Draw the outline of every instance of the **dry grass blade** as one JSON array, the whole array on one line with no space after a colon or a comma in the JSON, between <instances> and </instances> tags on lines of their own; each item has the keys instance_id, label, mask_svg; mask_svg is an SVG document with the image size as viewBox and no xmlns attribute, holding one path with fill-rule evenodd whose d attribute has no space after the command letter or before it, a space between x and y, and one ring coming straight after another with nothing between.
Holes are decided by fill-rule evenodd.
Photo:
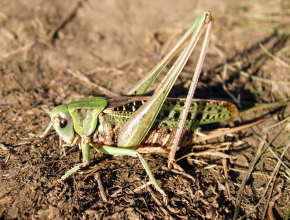
<instances>
[{"instance_id":1,"label":"dry grass blade","mask_svg":"<svg viewBox=\"0 0 290 220\"><path fill-rule=\"evenodd\" d=\"M28 50L32 47L34 46L35 42L34 41L27 44L12 51L4 54L1 56L4 60L5 59L16 54L21 53L19 52L24 52Z\"/></svg>"},{"instance_id":2,"label":"dry grass blade","mask_svg":"<svg viewBox=\"0 0 290 220\"><path fill-rule=\"evenodd\" d=\"M67 69L68 73L69 73L85 82L89 85L93 87L95 87L101 91L104 95L111 97L116 97L120 96L119 94L112 92L104 87L101 86L97 84L92 82L85 76L78 71L75 72L69 69Z\"/></svg>"},{"instance_id":3,"label":"dry grass blade","mask_svg":"<svg viewBox=\"0 0 290 220\"><path fill-rule=\"evenodd\" d=\"M216 131L203 132L204 135L200 136L202 135L197 136L196 140L195 141L196 143L199 142L211 139L212 138L214 138L225 135L237 132L247 128L253 127L253 126L263 122L264 121L269 117L264 117L262 118L257 120L246 124L244 125L239 126L232 128L227 128L215 130Z\"/></svg>"},{"instance_id":4,"label":"dry grass blade","mask_svg":"<svg viewBox=\"0 0 290 220\"><path fill-rule=\"evenodd\" d=\"M165 219L174 219L169 213L162 205L162 204L155 195L152 189L148 184L147 187L147 188L151 195L153 199L159 207L160 209L164 214Z\"/></svg>"},{"instance_id":5,"label":"dry grass blade","mask_svg":"<svg viewBox=\"0 0 290 220\"><path fill-rule=\"evenodd\" d=\"M268 213L270 220L275 220L276 218L274 216L273 209L276 201L282 197L282 191L281 187L282 189L284 185L284 180L282 180L282 183L278 185L278 194L272 198L272 199L269 203ZM274 184L273 185L274 187ZM269 197L270 199L270 196Z\"/></svg>"},{"instance_id":6,"label":"dry grass blade","mask_svg":"<svg viewBox=\"0 0 290 220\"><path fill-rule=\"evenodd\" d=\"M200 152L193 152L181 157L182 158L177 159L176 162L177 162L182 159L192 156L200 156L205 155L216 156L226 159L233 159L233 157L224 153L216 151L219 150L224 150L222 149L211 149L206 151Z\"/></svg>"},{"instance_id":7,"label":"dry grass blade","mask_svg":"<svg viewBox=\"0 0 290 220\"><path fill-rule=\"evenodd\" d=\"M289 86L290 84L290 82L286 81L278 81L267 79L252 75L247 72L240 70L239 70L236 68L230 65L227 65L227 68L232 71L234 72L238 72L241 75L247 78L251 78L252 80L256 80L261 82L269 84L284 85Z\"/></svg>"},{"instance_id":8,"label":"dry grass blade","mask_svg":"<svg viewBox=\"0 0 290 220\"><path fill-rule=\"evenodd\" d=\"M60 28L74 15L77 9L81 3L81 0L77 0L77 1L73 3L73 4L68 10L62 17L60 20L53 28L49 33L47 36L47 40L50 44L53 40L55 35Z\"/></svg>"},{"instance_id":9,"label":"dry grass blade","mask_svg":"<svg viewBox=\"0 0 290 220\"><path fill-rule=\"evenodd\" d=\"M244 178L241 184L236 200L234 216L233 220L234 219L242 219L252 212L259 205L266 194L267 191L269 187L281 164L279 161L272 173L271 177L268 182L264 192L259 202L250 210L243 216L239 218L238 217L240 208L240 204L242 200L242 193L245 186L246 182L255 168L258 161L265 152L269 147L286 127L290 121L289 119L280 129L268 143L263 148L257 155L251 163L247 174ZM290 141L285 148L283 153L281 154L280 158L284 157L283 156L290 146ZM287 138L284 138L280 143L279 145L281 145L283 141Z\"/></svg>"},{"instance_id":10,"label":"dry grass blade","mask_svg":"<svg viewBox=\"0 0 290 220\"><path fill-rule=\"evenodd\" d=\"M254 107L251 108L244 111L240 111L239 114L243 114L259 110L270 108L276 107L285 106L290 104L290 101L288 100L284 100L286 101L280 101L272 103L267 104L261 103L256 103Z\"/></svg>"},{"instance_id":11,"label":"dry grass blade","mask_svg":"<svg viewBox=\"0 0 290 220\"><path fill-rule=\"evenodd\" d=\"M250 210L245 215L238 219L243 219L245 217L257 208L262 201L265 197L267 192L269 188L271 183L273 183L272 187L274 187L274 179L275 179L277 175L281 165L280 160L276 165L272 173L271 177L268 182L265 188L265 190L258 203ZM285 153L289 150L290 146L290 142L288 142L287 146L286 146L284 151L281 155L280 158L282 159ZM265 207L268 207L268 201L270 200L270 196L266 204L265 203ZM266 210L266 208L265 208L263 216L265 216ZM269 146L269 145L270 144L266 145Z\"/></svg>"},{"instance_id":12,"label":"dry grass blade","mask_svg":"<svg viewBox=\"0 0 290 220\"><path fill-rule=\"evenodd\" d=\"M260 43L261 44L259 44L263 51L268 55L274 60L280 64L284 67L290 68L290 65L286 63L277 57L272 54Z\"/></svg>"},{"instance_id":13,"label":"dry grass blade","mask_svg":"<svg viewBox=\"0 0 290 220\"><path fill-rule=\"evenodd\" d=\"M233 99L236 104L240 107L240 99L238 99L227 89L226 85L226 81L225 81L227 74L227 64L225 64L223 70L222 78L223 84L223 88L226 93Z\"/></svg>"},{"instance_id":14,"label":"dry grass blade","mask_svg":"<svg viewBox=\"0 0 290 220\"><path fill-rule=\"evenodd\" d=\"M224 171L225 179L226 188L229 200L230 198L231 200L231 194L229 184L229 180L228 182L229 178L228 175L227 162L226 158L222 158L222 162Z\"/></svg>"},{"instance_id":15,"label":"dry grass blade","mask_svg":"<svg viewBox=\"0 0 290 220\"><path fill-rule=\"evenodd\" d=\"M290 118L290 116L274 124L273 125L263 129L262 132L264 132L269 129L279 125L289 120Z\"/></svg>"}]
</instances>

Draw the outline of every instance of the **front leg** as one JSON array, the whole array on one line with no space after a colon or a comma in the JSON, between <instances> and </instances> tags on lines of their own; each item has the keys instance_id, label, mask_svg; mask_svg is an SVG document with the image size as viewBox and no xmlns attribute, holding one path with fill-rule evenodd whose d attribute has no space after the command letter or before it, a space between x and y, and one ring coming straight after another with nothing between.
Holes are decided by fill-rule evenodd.
<instances>
[{"instance_id":1,"label":"front leg","mask_svg":"<svg viewBox=\"0 0 290 220\"><path fill-rule=\"evenodd\" d=\"M62 182L63 181L69 177L71 175L81 169L89 165L90 155L90 145L88 144L85 144L81 145L81 146L83 158L83 163L79 164L72 168L64 174L61 178Z\"/></svg>"},{"instance_id":2,"label":"front leg","mask_svg":"<svg viewBox=\"0 0 290 220\"><path fill-rule=\"evenodd\" d=\"M133 149L121 148L116 147L108 146L105 145L100 148L97 147L97 144L92 144L93 148L98 152L102 152L103 153L117 156L118 155L128 156L137 157L139 158L145 170L156 189L161 195L162 193L164 203L167 205L168 203L168 198L166 194L161 188L157 182L148 165L140 153Z\"/></svg>"}]
</instances>

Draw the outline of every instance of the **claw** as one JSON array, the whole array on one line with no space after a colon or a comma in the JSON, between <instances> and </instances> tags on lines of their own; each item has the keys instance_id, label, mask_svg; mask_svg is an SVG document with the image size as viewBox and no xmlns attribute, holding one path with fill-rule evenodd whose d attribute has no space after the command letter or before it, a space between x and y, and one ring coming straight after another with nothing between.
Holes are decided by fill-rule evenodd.
<instances>
[{"instance_id":1,"label":"claw","mask_svg":"<svg viewBox=\"0 0 290 220\"><path fill-rule=\"evenodd\" d=\"M163 201L166 206L168 205L169 200L167 195L165 195L167 194L163 195Z\"/></svg>"}]
</instances>

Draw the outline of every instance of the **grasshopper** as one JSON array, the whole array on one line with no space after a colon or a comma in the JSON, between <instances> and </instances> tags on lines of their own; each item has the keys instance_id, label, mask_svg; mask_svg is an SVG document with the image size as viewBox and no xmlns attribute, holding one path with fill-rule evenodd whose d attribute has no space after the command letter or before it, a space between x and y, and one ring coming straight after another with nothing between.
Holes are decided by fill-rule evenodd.
<instances>
[{"instance_id":1,"label":"grasshopper","mask_svg":"<svg viewBox=\"0 0 290 220\"><path fill-rule=\"evenodd\" d=\"M160 187L146 162L143 158L140 152L155 153L170 153L168 164L170 168L174 162L176 150L193 142L195 135L196 127L199 125L217 122L231 118L238 113L236 106L231 103L223 101L203 100L192 100L209 42L213 19L209 11L205 11L200 13L182 38L166 56L144 77L122 97L116 98L93 97L58 106L52 110L50 128L52 125L60 137L70 146L78 145L82 151L83 159L83 163L77 165L68 171L62 176L61 180L65 180L69 176L78 170L89 165L90 155L90 147L92 147L98 152L114 155L125 155L139 158L145 170L157 191L162 194L164 202L167 204L168 200L166 193ZM187 99L167 98L169 92L192 52L198 40L202 33L203 29L206 29L204 40L190 89L188 93ZM175 55L182 45L189 40L189 44L184 50L176 61L152 96L150 97L143 96L151 84L162 70Z\"/></svg>"}]
</instances>

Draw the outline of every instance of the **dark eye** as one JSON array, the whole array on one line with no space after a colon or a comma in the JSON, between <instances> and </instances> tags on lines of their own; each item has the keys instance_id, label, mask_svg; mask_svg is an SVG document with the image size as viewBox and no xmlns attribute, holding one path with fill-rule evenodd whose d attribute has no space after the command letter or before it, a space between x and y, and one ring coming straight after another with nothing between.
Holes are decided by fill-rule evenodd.
<instances>
[{"instance_id":1,"label":"dark eye","mask_svg":"<svg viewBox=\"0 0 290 220\"><path fill-rule=\"evenodd\" d=\"M62 118L60 121L59 126L60 124L60 128L65 128L66 127L68 123L66 119Z\"/></svg>"}]
</instances>

